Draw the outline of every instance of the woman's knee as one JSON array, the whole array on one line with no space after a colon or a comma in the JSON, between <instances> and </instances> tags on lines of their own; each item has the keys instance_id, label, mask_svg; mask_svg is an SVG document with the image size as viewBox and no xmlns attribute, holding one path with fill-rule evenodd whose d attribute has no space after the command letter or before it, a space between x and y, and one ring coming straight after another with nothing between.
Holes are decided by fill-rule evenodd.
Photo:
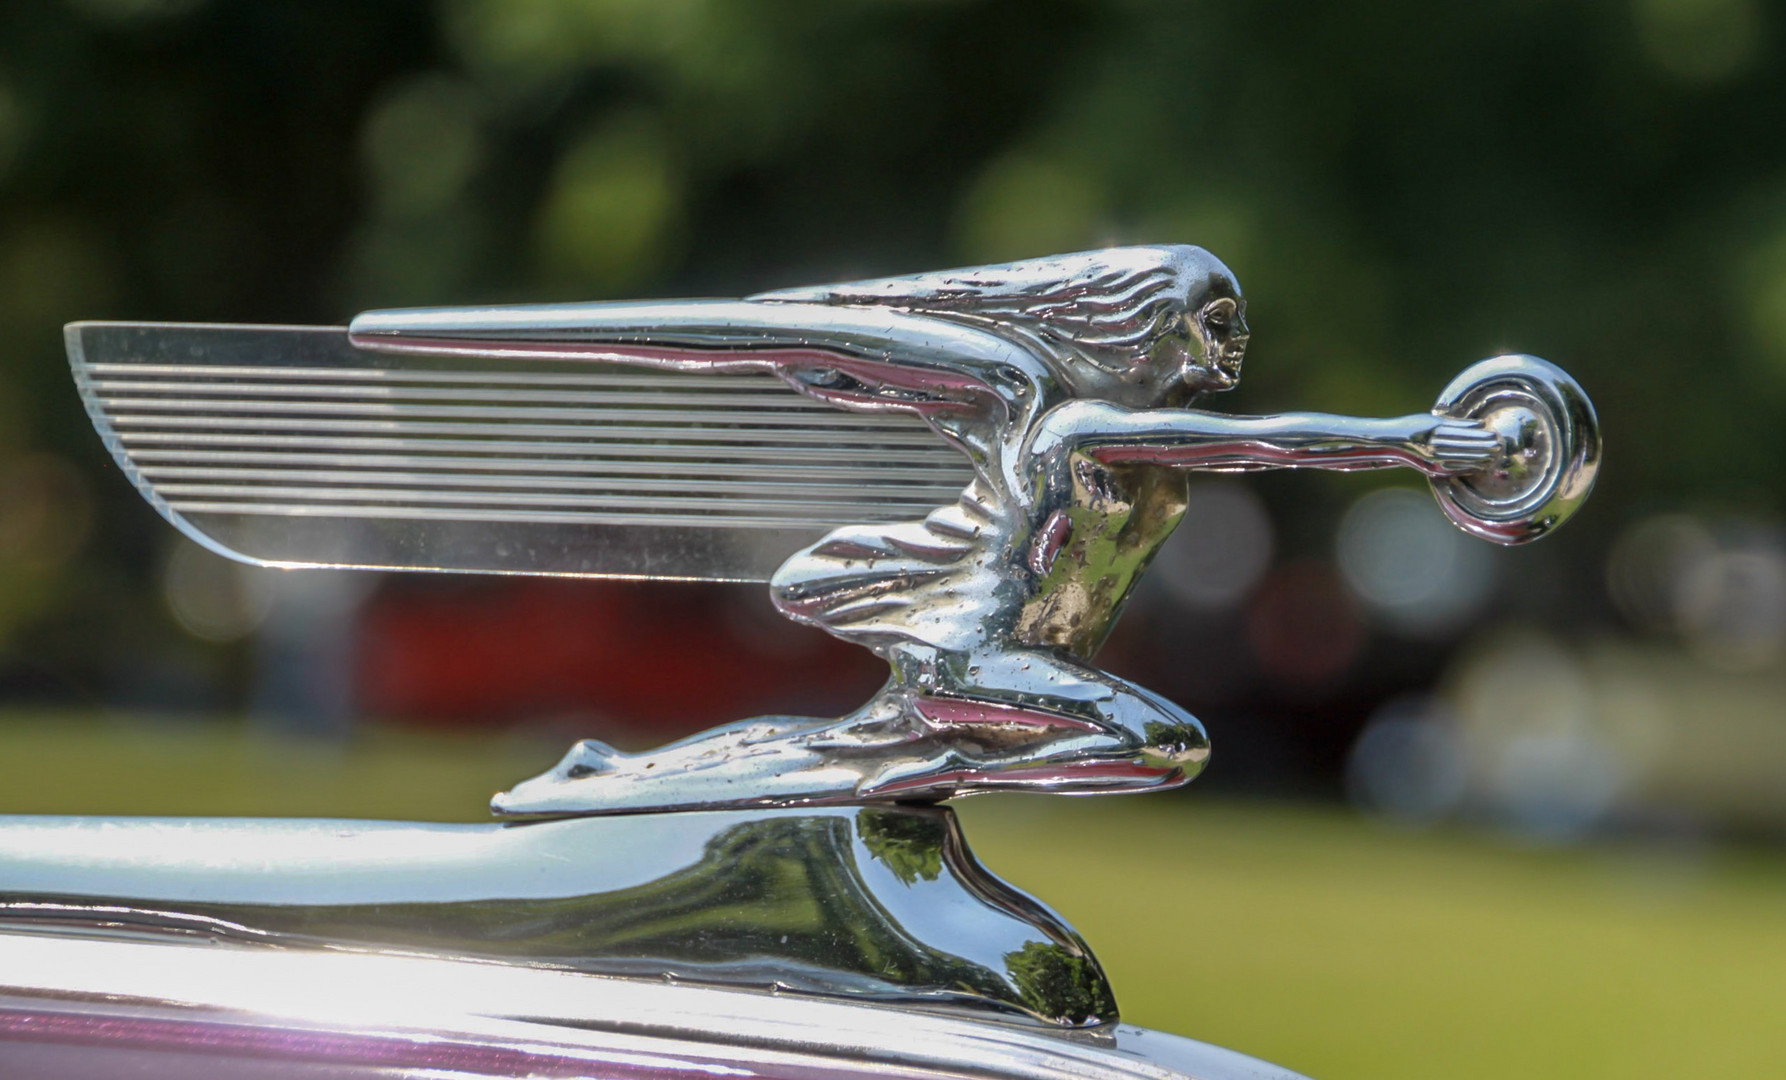
<instances>
[{"instance_id":1,"label":"woman's knee","mask_svg":"<svg viewBox=\"0 0 1786 1080\"><path fill-rule=\"evenodd\" d=\"M1205 728L1194 716L1167 700L1108 673L1064 661L1050 654L1026 650L948 654L940 664L933 655L930 659L955 692L978 697L994 697L1030 708L1093 724L1109 733L1143 765L1196 773L1210 754Z\"/></svg>"}]
</instances>

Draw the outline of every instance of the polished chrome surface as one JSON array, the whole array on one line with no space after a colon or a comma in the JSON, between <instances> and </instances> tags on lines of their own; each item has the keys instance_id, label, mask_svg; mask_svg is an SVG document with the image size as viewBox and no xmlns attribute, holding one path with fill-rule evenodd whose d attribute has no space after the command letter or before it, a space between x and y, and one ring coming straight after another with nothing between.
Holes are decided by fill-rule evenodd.
<instances>
[{"instance_id":1,"label":"polished chrome surface","mask_svg":"<svg viewBox=\"0 0 1786 1080\"><path fill-rule=\"evenodd\" d=\"M784 615L875 651L892 669L884 690L843 719L761 716L640 756L582 742L553 770L495 798L499 813L544 814L933 799L998 789L1088 793L1160 789L1186 783L1208 760L1207 735L1191 714L1091 663L1134 587L1183 514L1192 472L1410 467L1429 477L1445 513L1471 533L1502 543L1526 542L1555 528L1583 502L1599 462L1597 424L1585 393L1557 367L1528 356L1497 357L1467 369L1430 410L1382 420L1311 413L1239 417L1196 408L1202 396L1237 384L1249 335L1241 289L1225 265L1195 246L1148 246L762 294L748 299L430 309L362 313L347 333L310 332L330 360L261 359L262 368L320 371L315 385L286 373L223 377L283 338L204 347L198 338L248 330L75 325L70 352L95 421L152 502L215 547L275 563L748 578L770 564L772 598ZM588 456L602 428L658 471L636 475L608 462L584 484L545 445ZM561 381L599 377L619 383L516 381L540 364ZM216 369L178 384L198 355ZM675 460L700 478L678 488Z\"/></svg>"},{"instance_id":2,"label":"polished chrome surface","mask_svg":"<svg viewBox=\"0 0 1786 1080\"><path fill-rule=\"evenodd\" d=\"M947 809L887 807L633 816L480 826L303 820L0 818L0 932L66 933L139 940L189 940L241 947L423 953L608 975L834 996L1068 1027L1108 1025L1116 1019L1115 1003L1101 969L1079 937L1047 908L995 878L974 859Z\"/></svg>"},{"instance_id":3,"label":"polished chrome surface","mask_svg":"<svg viewBox=\"0 0 1786 1080\"><path fill-rule=\"evenodd\" d=\"M1071 1031L805 997L416 956L326 953L304 949L222 948L157 940L95 940L74 935L0 932L0 1061L9 1080L106 1080L125 1075L156 1080L200 1076L222 1080L392 1080L396 1077L604 1077L610 1080L824 1080L828 1078L1009 1078L1017 1080L1296 1080L1296 1075L1231 1051L1126 1025Z\"/></svg>"},{"instance_id":4,"label":"polished chrome surface","mask_svg":"<svg viewBox=\"0 0 1786 1080\"><path fill-rule=\"evenodd\" d=\"M1483 361L1463 371L1440 395L1434 411L1477 421L1500 440L1494 460L1486 467L1434 481L1434 493L1448 517L1468 533L1503 544L1529 541L1554 529L1575 512L1588 496L1597 471L1601 452L1597 418L1584 390L1565 371L1535 356L1513 355Z\"/></svg>"},{"instance_id":5,"label":"polished chrome surface","mask_svg":"<svg viewBox=\"0 0 1786 1080\"><path fill-rule=\"evenodd\" d=\"M1303 413L1264 417L1229 416L1192 407L1202 394L1236 384L1249 335L1240 288L1223 264L1195 247L1120 249L1000 266L767 294L750 303L522 308L371 313L354 320L354 340L368 348L494 355L593 355L685 371L774 371L809 394L850 409L914 411L973 462L977 476L954 503L907 523L847 525L787 559L771 580L772 595L782 613L869 648L890 662L891 680L871 702L838 721L762 716L639 756L585 741L550 772L496 798L501 813L585 812L943 797L1001 788L1082 793L1157 789L1184 784L1204 766L1209 746L1200 722L1180 708L1090 663L1141 575L1183 514L1190 472L1305 467L1345 470L1405 466L1429 475L1451 516L1498 542L1523 542L1557 525L1584 497L1597 460L1591 407L1561 371L1531 358L1504 358L1473 367L1433 410L1385 420ZM1537 468L1532 431L1548 430L1566 469ZM1531 416L1496 405L1526 387Z\"/></svg>"}]
</instances>

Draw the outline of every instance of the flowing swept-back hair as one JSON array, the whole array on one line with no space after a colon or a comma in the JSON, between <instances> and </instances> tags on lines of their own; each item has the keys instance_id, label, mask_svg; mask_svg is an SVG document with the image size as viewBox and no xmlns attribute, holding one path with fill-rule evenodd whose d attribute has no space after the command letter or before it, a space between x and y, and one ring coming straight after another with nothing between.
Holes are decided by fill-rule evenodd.
<instances>
[{"instance_id":1,"label":"flowing swept-back hair","mask_svg":"<svg viewBox=\"0 0 1786 1080\"><path fill-rule=\"evenodd\" d=\"M1204 250L1187 244L1114 248L994 265L771 292L751 297L755 300L882 306L981 324L993 329L1014 328L1063 360L1080 359L1118 375L1145 361L1165 338L1186 333L1184 315L1200 307L1214 293L1239 297L1239 289L1227 267Z\"/></svg>"}]
</instances>

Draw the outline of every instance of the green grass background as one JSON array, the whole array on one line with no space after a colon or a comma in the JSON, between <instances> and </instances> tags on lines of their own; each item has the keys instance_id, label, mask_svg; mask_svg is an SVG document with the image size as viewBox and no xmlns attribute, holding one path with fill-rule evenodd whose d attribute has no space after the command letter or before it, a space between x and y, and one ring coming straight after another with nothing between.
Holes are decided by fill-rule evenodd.
<instances>
[{"instance_id":1,"label":"green grass background","mask_svg":"<svg viewBox=\"0 0 1786 1080\"><path fill-rule=\"evenodd\" d=\"M1786 1077L1786 858L1777 852L1707 846L1601 845L1547 850L1458 829L1418 833L1388 828L1338 809L1232 803L1199 797L1194 787L1183 794L1119 799L983 798L957 804L975 851L997 873L1046 900L1079 928L1107 967L1127 1020L1240 1049L1326 1079ZM550 764L561 748L522 740L376 733L342 747L270 742L229 726L19 716L0 719L0 812L318 815L480 821L488 793Z\"/></svg>"}]
</instances>

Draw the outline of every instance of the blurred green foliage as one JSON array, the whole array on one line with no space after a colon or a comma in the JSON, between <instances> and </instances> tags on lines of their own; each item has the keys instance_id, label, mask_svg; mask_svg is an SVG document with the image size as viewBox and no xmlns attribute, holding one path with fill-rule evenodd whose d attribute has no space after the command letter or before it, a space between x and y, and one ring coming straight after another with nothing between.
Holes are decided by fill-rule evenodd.
<instances>
[{"instance_id":1,"label":"blurred green foliage","mask_svg":"<svg viewBox=\"0 0 1786 1080\"><path fill-rule=\"evenodd\" d=\"M719 293L1132 241L1198 241L1231 263L1248 287L1256 336L1245 387L1222 406L1396 413L1421 406L1465 362L1509 348L1559 359L1594 393L1608 437L1608 467L1595 504L1551 556L1594 571L1608 532L1638 510L1673 504L1776 513L1786 435L1786 8L1756 0L1501 0L1478 4L1013 0L0 0L0 539L0 645L10 676L63 698L139 679L120 663L214 684L216 656L174 633L150 582L171 537L107 469L66 379L57 327L81 317L335 321L369 305ZM1333 518L1332 501L1280 498L1288 518Z\"/></svg>"},{"instance_id":2,"label":"blurred green foliage","mask_svg":"<svg viewBox=\"0 0 1786 1080\"><path fill-rule=\"evenodd\" d=\"M1777 855L1699 848L1514 849L1457 830L1424 834L1374 827L1340 812L1189 800L1165 814L1155 799L1070 800L1000 797L963 802L959 811L979 856L998 874L1046 898L1087 938L1110 976L1125 1020L1234 1047L1325 1080L1567 1078L1571 1080L1770 1075L1786 1053L1779 1015L1786 1006L1786 923L1778 917L1786 891L1786 865Z\"/></svg>"}]
</instances>

